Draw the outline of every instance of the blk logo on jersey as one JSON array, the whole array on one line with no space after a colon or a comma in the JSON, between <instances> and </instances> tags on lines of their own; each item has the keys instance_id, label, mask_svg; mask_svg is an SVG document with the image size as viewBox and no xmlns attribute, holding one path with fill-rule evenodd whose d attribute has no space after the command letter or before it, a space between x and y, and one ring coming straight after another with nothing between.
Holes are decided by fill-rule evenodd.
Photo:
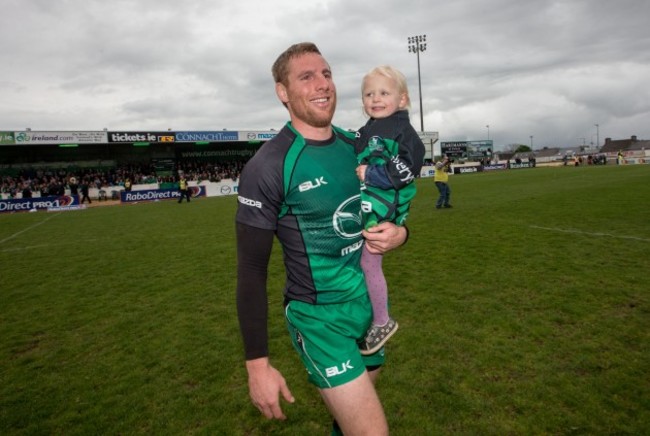
<instances>
[{"instance_id":1,"label":"blk logo on jersey","mask_svg":"<svg viewBox=\"0 0 650 436\"><path fill-rule=\"evenodd\" d=\"M312 181L307 181L302 183L298 186L299 192L303 192L321 187L322 185L326 185L328 184L325 180L323 176L317 178Z\"/></svg>"}]
</instances>

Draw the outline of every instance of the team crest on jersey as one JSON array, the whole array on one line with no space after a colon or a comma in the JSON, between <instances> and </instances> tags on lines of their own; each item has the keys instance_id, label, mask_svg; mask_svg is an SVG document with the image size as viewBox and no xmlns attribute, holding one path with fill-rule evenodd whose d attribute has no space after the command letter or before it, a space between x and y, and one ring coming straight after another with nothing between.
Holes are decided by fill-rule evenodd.
<instances>
[{"instance_id":1,"label":"team crest on jersey","mask_svg":"<svg viewBox=\"0 0 650 436\"><path fill-rule=\"evenodd\" d=\"M340 204L333 214L333 226L334 230L339 237L346 239L352 239L358 237L361 233L362 225L360 207L360 195L356 195L349 198Z\"/></svg>"},{"instance_id":2,"label":"team crest on jersey","mask_svg":"<svg viewBox=\"0 0 650 436\"><path fill-rule=\"evenodd\" d=\"M384 149L384 141L381 137L377 136L374 136L369 139L368 143L368 147L371 152L376 152L374 151L382 152Z\"/></svg>"}]
</instances>

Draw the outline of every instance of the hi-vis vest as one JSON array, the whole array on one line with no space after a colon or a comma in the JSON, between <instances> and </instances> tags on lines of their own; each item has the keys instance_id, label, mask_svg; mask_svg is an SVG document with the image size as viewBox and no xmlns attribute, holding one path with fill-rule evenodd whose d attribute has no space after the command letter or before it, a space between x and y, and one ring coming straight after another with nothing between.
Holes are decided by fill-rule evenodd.
<instances>
[{"instance_id":1,"label":"hi-vis vest","mask_svg":"<svg viewBox=\"0 0 650 436\"><path fill-rule=\"evenodd\" d=\"M434 182L442 182L447 183L448 181L448 175L446 165L443 165L442 162L438 162L435 166L434 178Z\"/></svg>"}]
</instances>

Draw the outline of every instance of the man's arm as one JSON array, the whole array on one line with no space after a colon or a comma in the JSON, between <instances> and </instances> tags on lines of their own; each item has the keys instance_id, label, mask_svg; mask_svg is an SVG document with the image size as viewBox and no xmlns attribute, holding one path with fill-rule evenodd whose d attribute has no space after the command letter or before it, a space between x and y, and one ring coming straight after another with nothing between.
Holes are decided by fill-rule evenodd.
<instances>
[{"instance_id":1,"label":"man's arm","mask_svg":"<svg viewBox=\"0 0 650 436\"><path fill-rule=\"evenodd\" d=\"M279 394L287 401L293 403L294 399L281 373L271 366L268 357L268 335L267 331L268 309L266 286L268 263L270 258L274 234L272 230L261 229L243 224L236 223L238 267L237 272L237 308L241 333L243 338L248 376L249 394L254 405L268 418L286 419L280 405Z\"/></svg>"},{"instance_id":2,"label":"man's arm","mask_svg":"<svg viewBox=\"0 0 650 436\"><path fill-rule=\"evenodd\" d=\"M268 316L268 305L266 284L268 263L270 258L274 234L272 230L260 229L237 222L236 226L237 244L237 309L241 333L243 340L246 359L252 359L268 356L267 320Z\"/></svg>"}]
</instances>

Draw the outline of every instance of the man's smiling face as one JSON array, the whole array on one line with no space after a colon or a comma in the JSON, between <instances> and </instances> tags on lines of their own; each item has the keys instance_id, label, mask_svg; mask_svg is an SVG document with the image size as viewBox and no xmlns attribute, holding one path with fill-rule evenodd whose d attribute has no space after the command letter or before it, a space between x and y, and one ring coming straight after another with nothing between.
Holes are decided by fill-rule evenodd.
<instances>
[{"instance_id":1,"label":"man's smiling face","mask_svg":"<svg viewBox=\"0 0 650 436\"><path fill-rule=\"evenodd\" d=\"M313 128L320 128L329 127L335 111L336 103L336 90L329 65L322 56L314 53L308 53L294 58L290 61L287 85L277 84L277 92L280 99L287 104L293 124L304 124Z\"/></svg>"}]
</instances>

